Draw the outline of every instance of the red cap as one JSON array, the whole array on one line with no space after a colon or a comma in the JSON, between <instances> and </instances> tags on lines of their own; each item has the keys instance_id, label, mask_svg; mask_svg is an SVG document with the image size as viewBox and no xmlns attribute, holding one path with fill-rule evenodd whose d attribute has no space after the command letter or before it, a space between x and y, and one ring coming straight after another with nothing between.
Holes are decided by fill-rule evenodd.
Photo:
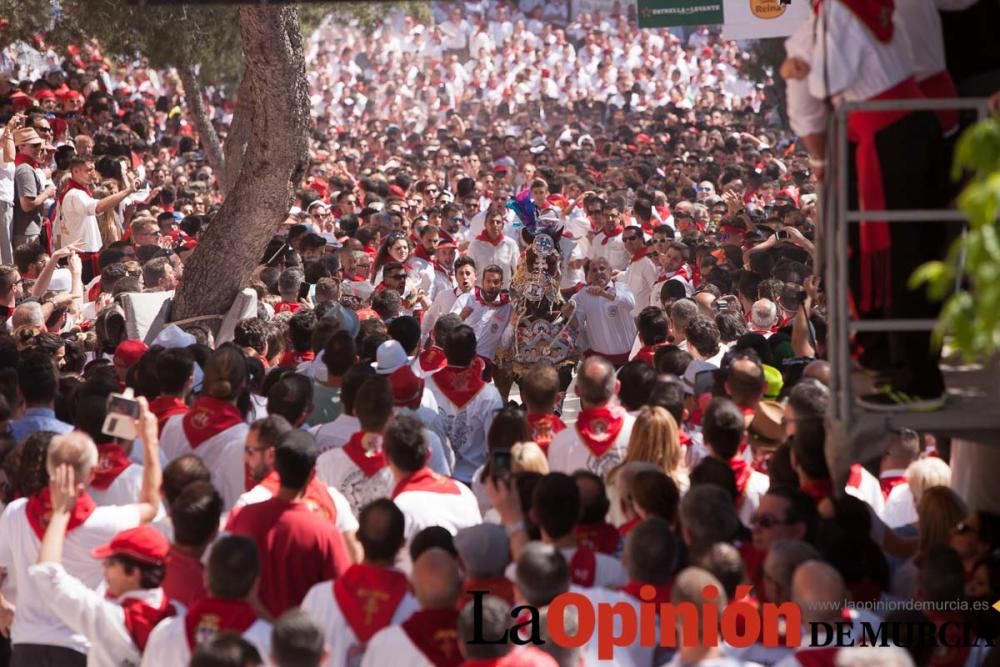
<instances>
[{"instance_id":1,"label":"red cap","mask_svg":"<svg viewBox=\"0 0 1000 667\"><path fill-rule=\"evenodd\" d=\"M652 139L649 135L640 133L642 134L637 135L636 139L637 143L652 143Z\"/></svg>"},{"instance_id":2,"label":"red cap","mask_svg":"<svg viewBox=\"0 0 1000 667\"><path fill-rule=\"evenodd\" d=\"M405 407L415 409L420 405L424 387L424 381L416 377L409 365L405 365L388 376L389 382L396 406Z\"/></svg>"},{"instance_id":3,"label":"red cap","mask_svg":"<svg viewBox=\"0 0 1000 667\"><path fill-rule=\"evenodd\" d=\"M123 531L116 534L109 543L96 547L90 552L95 559L102 559L114 556L123 556L152 565L160 565L164 564L170 548L169 542L162 533L148 524Z\"/></svg>"},{"instance_id":4,"label":"red cap","mask_svg":"<svg viewBox=\"0 0 1000 667\"><path fill-rule=\"evenodd\" d=\"M125 340L119 344L114 353L114 366L129 368L135 365L149 349L145 343L139 340Z\"/></svg>"},{"instance_id":5,"label":"red cap","mask_svg":"<svg viewBox=\"0 0 1000 667\"><path fill-rule=\"evenodd\" d=\"M52 90L45 88L46 89L39 90L34 96L36 100L51 99L55 99L55 94Z\"/></svg>"},{"instance_id":6,"label":"red cap","mask_svg":"<svg viewBox=\"0 0 1000 667\"><path fill-rule=\"evenodd\" d=\"M405 197L405 191L398 185L393 184L389 188L389 194L395 197L401 198Z\"/></svg>"},{"instance_id":7,"label":"red cap","mask_svg":"<svg viewBox=\"0 0 1000 667\"><path fill-rule=\"evenodd\" d=\"M34 104L33 99L20 90L10 95L10 99L12 106L15 111L31 108Z\"/></svg>"}]
</instances>

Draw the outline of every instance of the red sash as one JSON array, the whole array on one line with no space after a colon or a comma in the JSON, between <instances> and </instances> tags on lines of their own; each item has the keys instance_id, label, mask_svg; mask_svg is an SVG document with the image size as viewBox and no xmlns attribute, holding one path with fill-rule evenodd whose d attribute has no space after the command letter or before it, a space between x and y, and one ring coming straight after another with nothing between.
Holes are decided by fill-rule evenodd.
<instances>
[{"instance_id":1,"label":"red sash","mask_svg":"<svg viewBox=\"0 0 1000 667\"><path fill-rule=\"evenodd\" d=\"M136 598L127 598L120 603L124 613L126 629L141 653L145 648L150 634L159 622L175 615L176 611L164 594L160 607L154 607Z\"/></svg>"},{"instance_id":2,"label":"red sash","mask_svg":"<svg viewBox=\"0 0 1000 667\"><path fill-rule=\"evenodd\" d=\"M226 401L219 400L209 396L202 396L195 401L190 410L183 419L183 430L191 448L196 449L205 441L243 422L243 417L235 406Z\"/></svg>"},{"instance_id":3,"label":"red sash","mask_svg":"<svg viewBox=\"0 0 1000 667\"><path fill-rule=\"evenodd\" d=\"M418 356L419 366L422 371L426 373L430 373L443 369L447 364L447 360L443 349L435 345L424 351Z\"/></svg>"},{"instance_id":4,"label":"red sash","mask_svg":"<svg viewBox=\"0 0 1000 667\"><path fill-rule=\"evenodd\" d=\"M119 475L133 463L121 447L114 443L106 443L97 446L99 456L94 471L90 486L102 491L106 491Z\"/></svg>"},{"instance_id":5,"label":"red sash","mask_svg":"<svg viewBox=\"0 0 1000 667\"><path fill-rule=\"evenodd\" d=\"M457 609L418 610L404 622L401 627L405 634L426 659L437 667L456 667L462 663L462 659L457 640L457 622L459 613Z\"/></svg>"},{"instance_id":6,"label":"red sash","mask_svg":"<svg viewBox=\"0 0 1000 667\"><path fill-rule=\"evenodd\" d=\"M433 266L434 270L448 276L447 272L445 269L435 258L428 254L424 247L419 242L416 246L414 253L414 257L422 259Z\"/></svg>"},{"instance_id":7,"label":"red sash","mask_svg":"<svg viewBox=\"0 0 1000 667\"><path fill-rule=\"evenodd\" d=\"M611 239L620 236L623 232L624 228L620 225L618 225L609 233L605 231L602 232L604 236L601 240L601 245L603 246L607 244Z\"/></svg>"},{"instance_id":8,"label":"red sash","mask_svg":"<svg viewBox=\"0 0 1000 667\"><path fill-rule=\"evenodd\" d=\"M882 493L885 499L888 499L891 492L895 487L906 483L906 479L904 475L896 475L894 476L886 477L879 480Z\"/></svg>"},{"instance_id":9,"label":"red sash","mask_svg":"<svg viewBox=\"0 0 1000 667\"><path fill-rule=\"evenodd\" d=\"M670 603L672 592L672 581L662 584L657 585L630 580L622 589L621 591L642 602L648 602L656 605L655 610L657 615L659 615L659 605L662 603ZM647 586L655 589L655 597L651 600L645 600L640 597L640 592L642 588Z\"/></svg>"},{"instance_id":10,"label":"red sash","mask_svg":"<svg viewBox=\"0 0 1000 667\"><path fill-rule=\"evenodd\" d=\"M597 552L612 555L616 553L621 539L618 529L606 522L592 524L578 524L576 530L577 544L584 546Z\"/></svg>"},{"instance_id":11,"label":"red sash","mask_svg":"<svg viewBox=\"0 0 1000 667\"><path fill-rule=\"evenodd\" d=\"M925 97L933 99L946 99L959 97L953 80L946 69L918 82L918 84ZM948 135L957 129L959 122L959 114L957 110L940 110L936 112L944 134Z\"/></svg>"},{"instance_id":12,"label":"red sash","mask_svg":"<svg viewBox=\"0 0 1000 667\"><path fill-rule=\"evenodd\" d=\"M462 594L456 609L461 610L472 598L471 592L475 591L486 591L490 594L500 598L513 605L515 600L513 586L513 582L505 576L501 576L482 578L468 577L463 583Z\"/></svg>"},{"instance_id":13,"label":"red sash","mask_svg":"<svg viewBox=\"0 0 1000 667\"><path fill-rule=\"evenodd\" d=\"M555 436L566 428L565 423L558 417L553 414L530 414L526 416L533 433L533 438L535 442L543 451L547 456L548 448Z\"/></svg>"},{"instance_id":14,"label":"red sash","mask_svg":"<svg viewBox=\"0 0 1000 667\"><path fill-rule=\"evenodd\" d=\"M161 432L167 420L171 417L180 414L186 414L189 408L183 400L174 396L161 395L149 403L149 409L157 418L160 432Z\"/></svg>"},{"instance_id":15,"label":"red sash","mask_svg":"<svg viewBox=\"0 0 1000 667\"><path fill-rule=\"evenodd\" d=\"M293 303L283 302L284 301L275 304L274 309L275 314L283 313L284 312L297 313L303 306L302 304L297 302Z\"/></svg>"},{"instance_id":16,"label":"red sash","mask_svg":"<svg viewBox=\"0 0 1000 667\"><path fill-rule=\"evenodd\" d=\"M497 247L502 243L505 237L501 232L498 239L494 241L494 240L489 237L485 229L479 234L474 239L485 242Z\"/></svg>"},{"instance_id":17,"label":"red sash","mask_svg":"<svg viewBox=\"0 0 1000 667\"><path fill-rule=\"evenodd\" d=\"M578 545L569 563L572 583L587 588L593 587L596 578L597 556L594 551L584 546Z\"/></svg>"},{"instance_id":18,"label":"red sash","mask_svg":"<svg viewBox=\"0 0 1000 667\"><path fill-rule=\"evenodd\" d=\"M859 204L861 210L885 210L886 204L879 157L875 140L878 132L905 117L910 111L853 112L848 119L848 134L851 141L856 143L856 164ZM889 222L874 220L864 220L860 225L861 289L860 307L863 312L891 305L891 277L890 254L891 238ZM909 77L891 88L869 99L873 100L919 99L925 97L913 78ZM868 5L874 10L880 7L881 3L850 0L844 3L854 12L854 6ZM891 11L888 31L891 37ZM891 7L892 0L881 0Z\"/></svg>"},{"instance_id":19,"label":"red sash","mask_svg":"<svg viewBox=\"0 0 1000 667\"><path fill-rule=\"evenodd\" d=\"M388 625L400 602L408 590L408 582L406 576L394 570L362 563L353 565L342 575L334 580L332 588L334 597L345 619L359 641L364 644L377 632Z\"/></svg>"},{"instance_id":20,"label":"red sash","mask_svg":"<svg viewBox=\"0 0 1000 667\"><path fill-rule=\"evenodd\" d=\"M482 370L475 363L468 367L462 368L451 366L446 366L434 374L431 379L441 391L457 408L461 409L475 397L486 384L482 378Z\"/></svg>"},{"instance_id":21,"label":"red sash","mask_svg":"<svg viewBox=\"0 0 1000 667\"><path fill-rule=\"evenodd\" d=\"M474 287L474 299L481 305L491 308L496 308L504 306L510 303L509 293L501 292L495 302L487 302L483 300L482 293L479 287Z\"/></svg>"},{"instance_id":22,"label":"red sash","mask_svg":"<svg viewBox=\"0 0 1000 667\"><path fill-rule=\"evenodd\" d=\"M191 605L184 619L185 635L189 649L193 651L197 646L220 632L231 631L241 635L257 621L257 613L250 604L242 600L226 599L211 597L206 597Z\"/></svg>"},{"instance_id":23,"label":"red sash","mask_svg":"<svg viewBox=\"0 0 1000 667\"><path fill-rule=\"evenodd\" d=\"M839 652L839 648L835 647L827 647L805 650L799 650L794 652L795 658L802 667L835 667L837 653Z\"/></svg>"},{"instance_id":24,"label":"red sash","mask_svg":"<svg viewBox=\"0 0 1000 667\"><path fill-rule=\"evenodd\" d=\"M50 489L46 487L28 499L25 509L26 517L31 527L39 539L43 538L51 517L52 511ZM90 496L85 493L78 497L71 513L67 529L68 534L84 523L88 519L95 509L96 505Z\"/></svg>"},{"instance_id":25,"label":"red sash","mask_svg":"<svg viewBox=\"0 0 1000 667\"><path fill-rule=\"evenodd\" d=\"M400 481L395 487L391 497L394 499L404 492L413 491L420 491L451 495L460 495L460 490L456 482L449 478L440 475L425 467Z\"/></svg>"},{"instance_id":26,"label":"red sash","mask_svg":"<svg viewBox=\"0 0 1000 667\"><path fill-rule=\"evenodd\" d=\"M584 444L596 458L600 458L614 445L624 424L624 411L620 408L604 406L600 407L582 410L578 415L576 426L577 432Z\"/></svg>"},{"instance_id":27,"label":"red sash","mask_svg":"<svg viewBox=\"0 0 1000 667\"><path fill-rule=\"evenodd\" d=\"M335 523L337 519L337 511L336 506L325 485L314 475L308 484L303 500L312 511ZM259 482L259 486L267 490L272 498L276 496L280 488L280 477L277 470L273 470Z\"/></svg>"},{"instance_id":28,"label":"red sash","mask_svg":"<svg viewBox=\"0 0 1000 667\"><path fill-rule=\"evenodd\" d=\"M384 452L381 446L381 437L376 434L370 434L378 440L378 448L370 451L363 446L364 432L354 433L342 450L362 472L369 479L386 466L386 462Z\"/></svg>"}]
</instances>

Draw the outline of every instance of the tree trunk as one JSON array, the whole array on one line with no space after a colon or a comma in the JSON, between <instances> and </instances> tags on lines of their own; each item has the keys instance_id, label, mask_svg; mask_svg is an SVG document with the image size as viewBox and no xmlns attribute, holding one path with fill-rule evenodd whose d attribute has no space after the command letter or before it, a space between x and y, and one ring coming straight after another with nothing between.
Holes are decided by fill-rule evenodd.
<instances>
[{"instance_id":1,"label":"tree trunk","mask_svg":"<svg viewBox=\"0 0 1000 667\"><path fill-rule=\"evenodd\" d=\"M244 73L237 96L237 101L229 128L228 128L224 145L224 153L225 167L224 172L219 175L224 192L229 192L234 187L242 169L244 155L251 133L252 101L248 83L248 78Z\"/></svg>"},{"instance_id":2,"label":"tree trunk","mask_svg":"<svg viewBox=\"0 0 1000 667\"><path fill-rule=\"evenodd\" d=\"M204 93L199 76L191 64L186 64L178 67L178 73L184 88L186 104L194 122L202 146L205 153L206 160L218 177L225 172L224 158L219 138L204 106ZM229 190L223 189L223 196Z\"/></svg>"},{"instance_id":3,"label":"tree trunk","mask_svg":"<svg viewBox=\"0 0 1000 667\"><path fill-rule=\"evenodd\" d=\"M302 181L307 164L308 101L301 33L296 8L292 5L264 6L254 4L240 7L240 22L246 65L241 92L251 114L250 135L240 173L213 222L187 264L173 307L172 320L218 315L217 319L204 321L216 329L241 289L248 284L255 267L260 263L266 245L280 227L291 201L293 185Z\"/></svg>"}]
</instances>

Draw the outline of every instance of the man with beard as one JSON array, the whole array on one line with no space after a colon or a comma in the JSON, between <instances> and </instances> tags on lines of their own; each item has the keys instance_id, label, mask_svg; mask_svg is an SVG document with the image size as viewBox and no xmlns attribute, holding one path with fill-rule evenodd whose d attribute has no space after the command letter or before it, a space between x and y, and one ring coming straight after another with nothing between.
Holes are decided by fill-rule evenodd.
<instances>
[{"instance_id":1,"label":"man with beard","mask_svg":"<svg viewBox=\"0 0 1000 667\"><path fill-rule=\"evenodd\" d=\"M487 363L487 380L492 377L492 373L495 367L495 359L496 351L509 324L513 313L513 307L510 302L509 295L501 290L503 279L503 270L498 265L489 265L483 271L483 281L482 286L460 296L452 306L451 312L460 314L464 322L472 328L476 335L477 344L476 353Z\"/></svg>"}]
</instances>

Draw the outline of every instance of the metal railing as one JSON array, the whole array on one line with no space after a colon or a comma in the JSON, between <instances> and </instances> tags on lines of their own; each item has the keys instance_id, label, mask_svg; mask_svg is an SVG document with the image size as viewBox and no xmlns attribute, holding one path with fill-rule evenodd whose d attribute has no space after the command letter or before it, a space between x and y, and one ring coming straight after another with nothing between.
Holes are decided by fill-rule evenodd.
<instances>
[{"instance_id":1,"label":"metal railing","mask_svg":"<svg viewBox=\"0 0 1000 667\"><path fill-rule=\"evenodd\" d=\"M910 224L933 222L965 223L968 218L956 209L872 211L850 210L848 201L849 157L847 124L850 113L862 111L900 111L975 110L979 120L988 115L987 98L965 98L961 99L922 99L852 102L842 104L833 114L828 132L827 151L829 169L823 191L822 216L819 227L817 261L822 261L827 294L828 338L828 355L831 361L832 388L831 417L854 433L880 425L890 428L928 428L929 423L944 426L943 412L912 415L871 414L856 405L853 389L850 338L852 333L869 331L900 332L931 331L938 321L930 319L854 319L849 306L849 276L848 227L865 219ZM996 415L985 415L980 422L963 415L963 426L972 429L998 428L1000 420Z\"/></svg>"}]
</instances>

